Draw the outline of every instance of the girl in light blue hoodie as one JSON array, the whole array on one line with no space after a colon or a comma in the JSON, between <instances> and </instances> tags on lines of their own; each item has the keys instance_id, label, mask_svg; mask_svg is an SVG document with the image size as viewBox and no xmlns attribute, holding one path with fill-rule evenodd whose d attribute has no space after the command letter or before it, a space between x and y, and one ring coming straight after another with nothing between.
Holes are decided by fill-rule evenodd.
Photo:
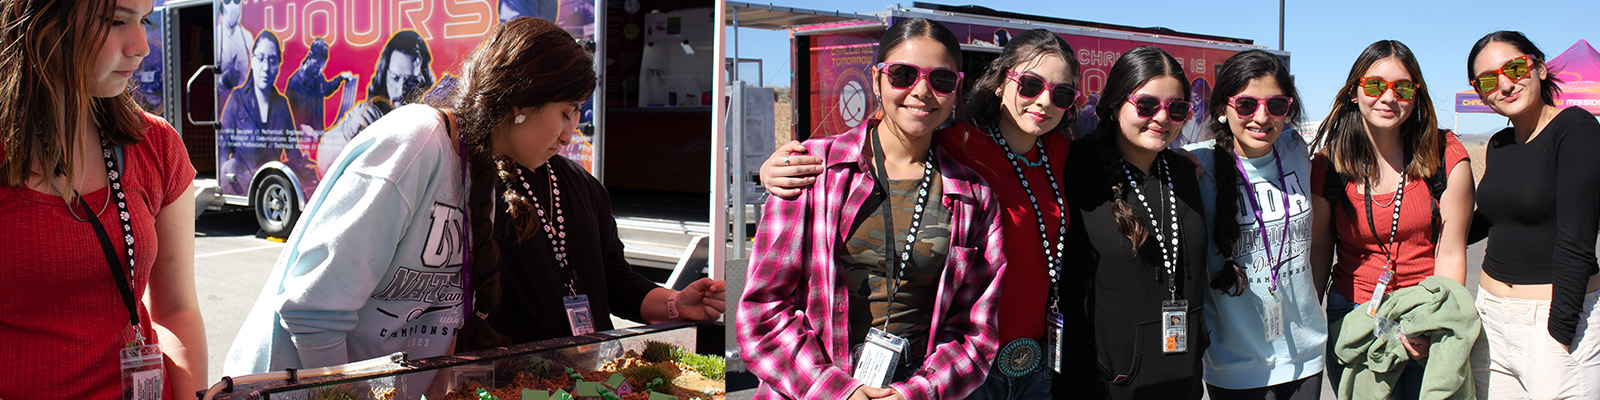
<instances>
[{"instance_id":1,"label":"girl in light blue hoodie","mask_svg":"<svg viewBox=\"0 0 1600 400\"><path fill-rule=\"evenodd\" d=\"M550 21L521 17L496 27L469 57L456 93L447 103L403 106L370 126L327 165L328 171L228 353L223 373L232 375L336 365L404 351L413 359L447 354L458 336L469 335L481 326L473 305L486 301L476 288L497 286L499 252L491 233L497 157L528 165L542 165L578 123L577 110L595 88L596 78L591 57L570 35ZM418 398L425 387L397 387L396 398Z\"/></svg>"},{"instance_id":2,"label":"girl in light blue hoodie","mask_svg":"<svg viewBox=\"0 0 1600 400\"><path fill-rule=\"evenodd\" d=\"M1327 329L1309 265L1312 214L1309 158L1305 141L1288 129L1303 115L1291 76L1277 56L1257 49L1233 55L1222 64L1206 112L1206 127L1216 139L1187 146L1206 171L1200 183L1207 219L1211 224L1214 246L1208 257L1213 287L1206 297L1205 315L1212 342L1203 359L1204 378L1211 399L1317 399L1320 393Z\"/></svg>"}]
</instances>

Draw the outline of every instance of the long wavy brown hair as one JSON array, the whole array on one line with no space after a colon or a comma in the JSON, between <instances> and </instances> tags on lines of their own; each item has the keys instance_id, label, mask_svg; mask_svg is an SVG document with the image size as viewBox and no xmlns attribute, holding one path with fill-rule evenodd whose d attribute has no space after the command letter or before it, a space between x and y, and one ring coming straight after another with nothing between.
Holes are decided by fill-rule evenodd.
<instances>
[{"instance_id":1,"label":"long wavy brown hair","mask_svg":"<svg viewBox=\"0 0 1600 400\"><path fill-rule=\"evenodd\" d=\"M0 149L0 186L24 186L35 173L47 177L60 172L71 180L74 174L70 153L79 146L77 133L86 113L91 124L101 127L105 139L113 146L133 145L142 141L142 112L131 95L131 86L119 96L96 98L89 92L96 59L109 33L111 16L115 8L115 0L0 0L0 97Z\"/></svg>"},{"instance_id":2,"label":"long wavy brown hair","mask_svg":"<svg viewBox=\"0 0 1600 400\"><path fill-rule=\"evenodd\" d=\"M509 208L510 219L503 229L511 229L516 237L525 238L538 230L538 222L531 212L534 205L525 197L503 184L515 176L499 166L504 157L496 157L491 138L506 133L514 118L512 110L517 107L538 108L553 103L585 100L594 92L597 80L591 55L568 33L552 22L530 17L521 17L497 26L472 52L461 67L461 83L449 98L433 106L454 109L472 184L467 201L471 224L471 285L475 291L475 309L486 313L498 307L502 295L499 247L495 240L496 233L491 216L494 210L495 192L502 189ZM468 321L461 334L459 349L469 349L505 343L505 338L476 316L468 316Z\"/></svg>"},{"instance_id":3,"label":"long wavy brown hair","mask_svg":"<svg viewBox=\"0 0 1600 400\"><path fill-rule=\"evenodd\" d=\"M1110 191L1112 198L1111 210L1120 231L1129 241L1136 254L1150 235L1152 227L1136 216L1135 212L1121 194L1128 188L1124 180L1115 178L1123 174L1123 160L1117 149L1115 142L1121 139L1119 115L1130 94L1153 79L1160 77L1172 77L1180 82L1184 100L1191 100L1191 85L1184 72L1182 65L1170 54L1154 46L1141 46L1123 53L1113 65L1106 79L1106 85L1095 111L1100 123L1092 134L1100 136L1105 143L1098 155L1100 163L1107 176L1112 177ZM1163 149L1162 153L1171 153Z\"/></svg>"},{"instance_id":4,"label":"long wavy brown hair","mask_svg":"<svg viewBox=\"0 0 1600 400\"><path fill-rule=\"evenodd\" d=\"M1360 182L1379 176L1379 157L1369 136L1358 104L1351 99L1366 95L1357 92L1366 71L1379 61L1394 56L1410 74L1419 87L1414 100L1415 108L1398 129L1408 158L1402 172L1407 177L1430 178L1442 163L1442 138L1437 127L1437 120L1429 90L1415 56L1405 44L1392 40L1383 40L1371 44L1361 53L1352 65L1344 84L1334 99L1332 108L1319 129L1314 142L1320 145L1321 151L1329 157L1336 172L1343 174L1353 181Z\"/></svg>"}]
</instances>

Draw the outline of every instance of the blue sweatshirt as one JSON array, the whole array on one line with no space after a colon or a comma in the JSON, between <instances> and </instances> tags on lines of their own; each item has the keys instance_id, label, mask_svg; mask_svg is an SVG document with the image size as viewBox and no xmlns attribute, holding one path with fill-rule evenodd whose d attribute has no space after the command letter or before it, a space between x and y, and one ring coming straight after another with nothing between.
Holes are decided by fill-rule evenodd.
<instances>
[{"instance_id":1,"label":"blue sweatshirt","mask_svg":"<svg viewBox=\"0 0 1600 400\"><path fill-rule=\"evenodd\" d=\"M1297 133L1282 133L1274 145L1275 151L1266 156L1244 160L1243 167L1254 190L1274 253L1270 258L1283 258L1276 293L1271 293L1272 267L1266 262L1269 256L1261 243L1260 228L1243 184L1236 187L1239 211L1234 216L1217 216L1216 197L1218 188L1214 175L1220 171L1238 171L1236 164L1215 165L1213 141L1195 143L1184 147L1196 155L1206 173L1200 181L1206 219L1233 218L1240 224L1240 236L1233 249L1228 250L1246 273L1248 285L1241 296L1230 296L1214 289L1207 292L1205 314L1212 342L1204 357L1204 380L1209 384L1228 389L1246 389L1264 387L1302 379L1323 372L1327 327L1315 290L1309 264L1312 216L1309 157L1306 146ZM1276 329L1282 334L1271 341L1267 340L1265 304L1275 300L1281 309L1282 318ZM1224 258L1214 248L1208 253L1208 265L1213 277L1222 269ZM1278 169L1273 157L1282 157L1284 187L1280 187ZM1281 248L1284 228L1289 229L1286 248ZM1284 205L1284 190L1287 190L1288 206Z\"/></svg>"},{"instance_id":2,"label":"blue sweatshirt","mask_svg":"<svg viewBox=\"0 0 1600 400\"><path fill-rule=\"evenodd\" d=\"M404 351L413 359L445 355L463 322L462 228L465 193L460 158L453 148L441 116L428 106L414 105L395 110L353 139L338 159L328 164L328 171L306 209L228 353L223 374L232 375L342 364Z\"/></svg>"}]
</instances>

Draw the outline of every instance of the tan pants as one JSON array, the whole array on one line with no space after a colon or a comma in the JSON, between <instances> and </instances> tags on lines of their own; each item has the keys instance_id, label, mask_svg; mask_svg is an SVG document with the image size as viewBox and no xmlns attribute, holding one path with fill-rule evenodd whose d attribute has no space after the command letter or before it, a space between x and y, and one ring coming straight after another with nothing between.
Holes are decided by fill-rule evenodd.
<instances>
[{"instance_id":1,"label":"tan pants","mask_svg":"<svg viewBox=\"0 0 1600 400\"><path fill-rule=\"evenodd\" d=\"M1474 379L1478 399L1600 399L1600 311L1595 310L1600 291L1590 292L1585 297L1572 350L1568 352L1548 334L1549 301L1497 297L1481 289L1475 302L1485 330L1473 350L1472 359Z\"/></svg>"}]
</instances>

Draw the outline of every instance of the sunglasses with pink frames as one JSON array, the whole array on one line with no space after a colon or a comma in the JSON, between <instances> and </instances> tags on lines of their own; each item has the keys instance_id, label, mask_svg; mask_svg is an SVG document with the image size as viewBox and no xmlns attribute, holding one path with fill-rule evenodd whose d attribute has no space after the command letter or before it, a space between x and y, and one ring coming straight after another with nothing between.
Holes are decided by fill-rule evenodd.
<instances>
[{"instance_id":1,"label":"sunglasses with pink frames","mask_svg":"<svg viewBox=\"0 0 1600 400\"><path fill-rule=\"evenodd\" d=\"M890 87L900 90L910 90L919 82L925 79L929 82L929 87L938 94L947 95L954 93L959 87L964 75L963 73L947 68L925 68L907 63L891 62L875 64L879 71L889 78Z\"/></svg>"},{"instance_id":2,"label":"sunglasses with pink frames","mask_svg":"<svg viewBox=\"0 0 1600 400\"><path fill-rule=\"evenodd\" d=\"M1172 99L1164 100L1153 96L1136 94L1130 94L1126 101L1134 106L1138 117L1147 119L1154 118L1163 108L1167 111L1170 121L1184 121L1188 120L1194 107L1191 102L1181 99Z\"/></svg>"},{"instance_id":3,"label":"sunglasses with pink frames","mask_svg":"<svg viewBox=\"0 0 1600 400\"><path fill-rule=\"evenodd\" d=\"M1238 115L1242 118L1249 118L1256 114L1264 105L1269 116L1276 117L1286 117L1290 110L1293 103L1293 98L1285 96L1275 96L1264 98L1243 95L1228 97L1228 102L1235 110Z\"/></svg>"},{"instance_id":4,"label":"sunglasses with pink frames","mask_svg":"<svg viewBox=\"0 0 1600 400\"><path fill-rule=\"evenodd\" d=\"M1035 99L1048 90L1051 97L1051 103L1055 106L1062 109L1074 109L1078 102L1085 100L1085 96L1070 84L1062 83L1052 83L1035 74L1012 71L1008 71L1007 76L1018 84L1018 95L1027 99Z\"/></svg>"}]
</instances>

